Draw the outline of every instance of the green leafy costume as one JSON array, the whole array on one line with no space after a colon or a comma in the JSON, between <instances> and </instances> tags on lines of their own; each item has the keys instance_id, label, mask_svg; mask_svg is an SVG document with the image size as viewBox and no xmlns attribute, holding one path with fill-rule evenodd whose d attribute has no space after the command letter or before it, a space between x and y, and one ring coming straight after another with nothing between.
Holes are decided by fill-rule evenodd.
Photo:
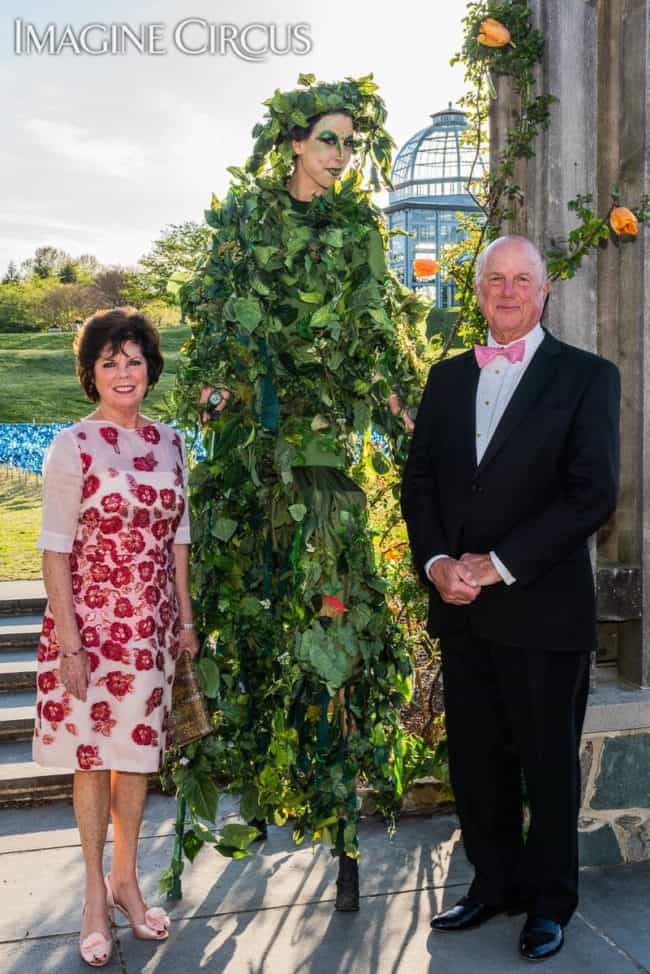
<instances>
[{"instance_id":1,"label":"green leafy costume","mask_svg":"<svg viewBox=\"0 0 650 974\"><path fill-rule=\"evenodd\" d=\"M182 303L194 326L174 399L177 411L190 427L196 420L198 389L207 385L230 390L232 397L218 420L206 426L207 456L192 471L193 563L197 625L205 641L199 671L214 711L215 735L186 748L184 760L173 767L173 778L196 823L185 833L184 846L191 858L209 835L195 816L213 818L219 789L239 793L243 817L293 823L297 842L306 834L356 856L359 801L354 786L359 775L376 791L378 806L392 816L402 794L404 746L398 711L410 694L410 659L386 601L384 581L377 575L362 486L372 467L383 473L400 460L407 446L402 420L391 415L386 404L392 391L406 404L419 400L421 385L416 366L424 308L386 269L387 233L381 215L362 186L361 168L369 161L373 179L388 185L392 141L384 129L385 109L371 76L327 85L301 75L298 89L267 100L268 118L254 130L255 147L245 169L231 168L232 186L223 203L214 199L205 219L214 230L209 251L182 290ZM304 204L290 198L285 185L294 165L288 132L321 112L347 110L362 145L357 165L325 193ZM388 436L386 447L372 446L370 427ZM220 839L220 850L237 855L240 846Z\"/></svg>"}]
</instances>

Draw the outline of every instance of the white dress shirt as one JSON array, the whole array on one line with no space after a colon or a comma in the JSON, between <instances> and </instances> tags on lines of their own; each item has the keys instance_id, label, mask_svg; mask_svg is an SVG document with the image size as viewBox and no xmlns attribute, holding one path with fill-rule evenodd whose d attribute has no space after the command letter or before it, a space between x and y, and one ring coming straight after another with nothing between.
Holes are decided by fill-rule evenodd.
<instances>
[{"instance_id":1,"label":"white dress shirt","mask_svg":"<svg viewBox=\"0 0 650 974\"><path fill-rule=\"evenodd\" d=\"M544 331L538 322L524 337L525 347L524 356L521 362L511 362L504 356L496 356L480 370L476 399L476 450L477 464L480 463L492 437L515 391L534 355L544 338ZM497 556L493 550L489 554L495 568L505 583L510 586L516 580ZM440 558L448 556L444 554L437 554L425 563L425 573L428 578L431 565ZM491 347L500 346L489 331L487 345Z\"/></svg>"}]
</instances>

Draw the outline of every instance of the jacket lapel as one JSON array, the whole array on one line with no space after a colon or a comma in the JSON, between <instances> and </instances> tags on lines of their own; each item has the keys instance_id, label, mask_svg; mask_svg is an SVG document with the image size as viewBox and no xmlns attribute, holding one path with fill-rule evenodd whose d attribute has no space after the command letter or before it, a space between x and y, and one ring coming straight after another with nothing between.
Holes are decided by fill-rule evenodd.
<instances>
[{"instance_id":1,"label":"jacket lapel","mask_svg":"<svg viewBox=\"0 0 650 974\"><path fill-rule=\"evenodd\" d=\"M481 471L496 455L504 445L514 429L537 401L543 390L554 374L556 366L555 357L560 354L561 347L558 341L546 331L545 337L527 368L508 405L490 441L477 470ZM475 396L472 407L475 408Z\"/></svg>"},{"instance_id":2,"label":"jacket lapel","mask_svg":"<svg viewBox=\"0 0 650 974\"><path fill-rule=\"evenodd\" d=\"M457 435L458 449L466 452L465 461L472 471L476 471L476 397L480 371L473 352L466 354L465 363L465 372L463 378L463 388L458 390Z\"/></svg>"}]
</instances>

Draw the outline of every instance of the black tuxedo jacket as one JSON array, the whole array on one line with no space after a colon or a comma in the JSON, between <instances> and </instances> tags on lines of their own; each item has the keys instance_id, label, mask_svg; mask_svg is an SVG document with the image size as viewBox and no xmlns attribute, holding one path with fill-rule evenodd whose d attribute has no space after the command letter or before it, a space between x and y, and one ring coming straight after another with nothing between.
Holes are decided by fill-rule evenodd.
<instances>
[{"instance_id":1,"label":"black tuxedo jacket","mask_svg":"<svg viewBox=\"0 0 650 974\"><path fill-rule=\"evenodd\" d=\"M402 487L402 505L416 568L429 590L429 632L442 637L467 628L478 636L521 648L590 652L596 645L595 594L587 541L615 509L618 477L620 376L616 367L609 361L566 344L546 334L513 395L479 465L476 461L475 423L476 391L480 372L472 350L432 366L420 406ZM445 604L424 573L424 564L435 554L487 553L493 549L517 581L508 587L504 582L485 587L469 607Z\"/></svg>"}]
</instances>

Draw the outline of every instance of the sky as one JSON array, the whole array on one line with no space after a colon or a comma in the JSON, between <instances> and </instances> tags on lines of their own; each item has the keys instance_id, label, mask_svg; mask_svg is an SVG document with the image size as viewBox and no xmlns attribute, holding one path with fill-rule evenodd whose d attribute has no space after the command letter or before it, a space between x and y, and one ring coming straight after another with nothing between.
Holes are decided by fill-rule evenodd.
<instances>
[{"instance_id":1,"label":"sky","mask_svg":"<svg viewBox=\"0 0 650 974\"><path fill-rule=\"evenodd\" d=\"M95 0L14 1L14 11L7 3L0 26L0 90L4 99L0 181L7 194L0 212L0 275L11 259L19 264L43 244L57 246L74 256L94 254L102 264L134 265L168 224L201 219L213 193L222 197L228 187L228 165L242 165L251 150L251 128L264 116L262 102L277 89L293 88L301 71L328 80L373 73L388 107L388 127L399 148L410 135L428 125L429 116L455 102L463 93L462 67L449 67L450 56L460 47L465 0L349 0L342 4L298 0L172 0L99 3ZM210 24L275 25L283 40L287 25L304 24L313 47L309 53L273 55L251 62L232 54L184 54L174 45L174 29L187 18L199 18ZM70 24L77 39L82 26L92 23L140 25L160 24L158 46L167 49L164 55L146 55L132 50L127 54L15 54L15 18L36 26L41 36L48 22L54 24L57 41ZM199 47L208 31L192 25L182 35L188 46ZM259 28L250 33L251 45L258 46L264 34ZM103 35L98 28L87 37L96 46Z\"/></svg>"}]
</instances>

